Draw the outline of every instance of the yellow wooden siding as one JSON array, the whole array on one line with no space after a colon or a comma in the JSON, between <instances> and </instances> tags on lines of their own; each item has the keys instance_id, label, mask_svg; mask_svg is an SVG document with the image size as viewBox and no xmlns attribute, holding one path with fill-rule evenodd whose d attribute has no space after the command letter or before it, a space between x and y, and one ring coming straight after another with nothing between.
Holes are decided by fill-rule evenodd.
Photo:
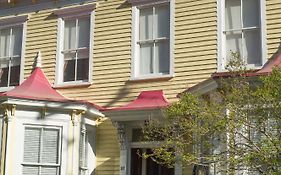
<instances>
[{"instance_id":1,"label":"yellow wooden siding","mask_svg":"<svg viewBox=\"0 0 281 175\"><path fill-rule=\"evenodd\" d=\"M163 89L168 100L172 102L177 100L176 95L191 86L200 82L209 77L212 73L216 71L216 51L217 47L216 16L216 0L176 0L175 9L175 24L174 77L166 79L139 81L130 81L131 63L131 26L132 22L131 15L131 6L123 0L100 0L95 11L94 36L94 49L92 86L87 87L83 87L63 89L58 90L69 98L87 100L98 104L102 106L114 107L123 105L136 98L140 91L149 90ZM53 14L53 9L31 13L27 28L27 32L25 58L25 78L29 75L32 69L36 52L40 50L42 53L43 70L53 84L55 77L55 67L57 36L57 18ZM97 127L97 175L110 175L119 174L119 146L117 140L116 130L109 120Z\"/></svg>"},{"instance_id":2,"label":"yellow wooden siding","mask_svg":"<svg viewBox=\"0 0 281 175\"><path fill-rule=\"evenodd\" d=\"M110 121L107 121L101 125L97 127L97 134L96 143L97 155L96 153L97 159L97 165L96 174L99 175L118 175L120 174L119 169L120 169L119 164L120 159L119 158L120 153L119 150L119 145L117 139L117 134L115 129L112 125Z\"/></svg>"},{"instance_id":3,"label":"yellow wooden siding","mask_svg":"<svg viewBox=\"0 0 281 175\"><path fill-rule=\"evenodd\" d=\"M279 52L280 44L281 31L279 30L281 26L281 20L280 16L281 2L278 0L267 0L266 3L266 16L267 42L267 48L268 54L267 52L268 58L270 58L274 57L277 52Z\"/></svg>"}]
</instances>

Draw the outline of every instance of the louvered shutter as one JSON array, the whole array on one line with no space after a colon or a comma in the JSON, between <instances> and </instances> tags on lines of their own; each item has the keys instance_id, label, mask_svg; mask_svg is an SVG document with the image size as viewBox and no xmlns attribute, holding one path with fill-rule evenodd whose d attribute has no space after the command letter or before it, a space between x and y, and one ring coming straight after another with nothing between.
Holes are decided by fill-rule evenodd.
<instances>
[{"instance_id":1,"label":"louvered shutter","mask_svg":"<svg viewBox=\"0 0 281 175\"><path fill-rule=\"evenodd\" d=\"M58 146L59 134L59 130L55 129L44 129L43 132L43 136L42 155L41 162L44 163L52 163L57 164L58 162Z\"/></svg>"},{"instance_id":2,"label":"louvered shutter","mask_svg":"<svg viewBox=\"0 0 281 175\"><path fill-rule=\"evenodd\" d=\"M60 129L56 128L31 127L26 127L24 137L25 135L24 142L23 175L58 175L60 167L60 160L59 156L60 150Z\"/></svg>"},{"instance_id":3,"label":"louvered shutter","mask_svg":"<svg viewBox=\"0 0 281 175\"><path fill-rule=\"evenodd\" d=\"M39 128L26 128L25 131L24 148L24 162L27 163L39 163L40 147L40 141L41 129Z\"/></svg>"},{"instance_id":4,"label":"louvered shutter","mask_svg":"<svg viewBox=\"0 0 281 175\"><path fill-rule=\"evenodd\" d=\"M86 131L82 131L80 136L79 153L79 157L80 171L80 175L86 175L87 171L87 151L88 153L87 146L87 141L88 143L87 135Z\"/></svg>"}]
</instances>

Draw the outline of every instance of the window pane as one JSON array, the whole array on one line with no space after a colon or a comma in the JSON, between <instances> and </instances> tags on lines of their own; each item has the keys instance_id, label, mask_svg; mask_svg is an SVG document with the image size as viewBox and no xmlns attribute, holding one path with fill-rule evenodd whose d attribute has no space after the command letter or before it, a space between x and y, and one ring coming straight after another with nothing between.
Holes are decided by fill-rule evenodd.
<instances>
[{"instance_id":1,"label":"window pane","mask_svg":"<svg viewBox=\"0 0 281 175\"><path fill-rule=\"evenodd\" d=\"M40 175L57 175L58 173L58 168L56 167L41 167L41 171Z\"/></svg>"},{"instance_id":2,"label":"window pane","mask_svg":"<svg viewBox=\"0 0 281 175\"><path fill-rule=\"evenodd\" d=\"M5 57L9 56L9 52L10 38L10 28L8 29L1 29L0 32L0 57Z\"/></svg>"},{"instance_id":3,"label":"window pane","mask_svg":"<svg viewBox=\"0 0 281 175\"><path fill-rule=\"evenodd\" d=\"M39 173L39 167L31 166L23 166L23 175L38 175Z\"/></svg>"},{"instance_id":4,"label":"window pane","mask_svg":"<svg viewBox=\"0 0 281 175\"><path fill-rule=\"evenodd\" d=\"M79 48L86 47L88 48L89 47L90 31L90 18L82 18L78 20L78 34L79 32L78 38L79 36L78 42L78 46Z\"/></svg>"},{"instance_id":5,"label":"window pane","mask_svg":"<svg viewBox=\"0 0 281 175\"><path fill-rule=\"evenodd\" d=\"M64 82L70 81L74 81L75 79L75 62L74 57L75 59L75 53L66 53L68 54L64 54L64 60L65 58L64 65Z\"/></svg>"},{"instance_id":6,"label":"window pane","mask_svg":"<svg viewBox=\"0 0 281 175\"><path fill-rule=\"evenodd\" d=\"M58 149L59 151L59 130L55 129L44 129L43 132L43 142L42 151L41 162L44 163L57 163L59 162L58 158L59 160L58 153L59 155ZM51 169L50 167L49 169Z\"/></svg>"},{"instance_id":7,"label":"window pane","mask_svg":"<svg viewBox=\"0 0 281 175\"><path fill-rule=\"evenodd\" d=\"M11 52L12 56L19 56L21 55L22 41L22 27L15 27L13 28L12 29L11 44Z\"/></svg>"},{"instance_id":8,"label":"window pane","mask_svg":"<svg viewBox=\"0 0 281 175\"><path fill-rule=\"evenodd\" d=\"M142 175L142 159L139 155L143 154L142 153L141 149L131 149L131 175Z\"/></svg>"},{"instance_id":9,"label":"window pane","mask_svg":"<svg viewBox=\"0 0 281 175\"><path fill-rule=\"evenodd\" d=\"M140 37L139 35L140 40L154 39L153 38L152 34L153 32L153 9L151 8L146 8L144 9L140 9L139 25L140 29L139 31L140 33Z\"/></svg>"},{"instance_id":10,"label":"window pane","mask_svg":"<svg viewBox=\"0 0 281 175\"><path fill-rule=\"evenodd\" d=\"M11 66L10 79L10 86L15 86L19 85L20 69L20 65L14 65L16 66Z\"/></svg>"},{"instance_id":11,"label":"window pane","mask_svg":"<svg viewBox=\"0 0 281 175\"><path fill-rule=\"evenodd\" d=\"M153 73L153 45L151 44L144 44L140 45L140 73L141 75L145 75Z\"/></svg>"},{"instance_id":12,"label":"window pane","mask_svg":"<svg viewBox=\"0 0 281 175\"><path fill-rule=\"evenodd\" d=\"M260 15L259 10L260 12L260 8L259 4L260 4L259 0L243 0L243 27L247 27L260 26L259 23Z\"/></svg>"},{"instance_id":13,"label":"window pane","mask_svg":"<svg viewBox=\"0 0 281 175\"><path fill-rule=\"evenodd\" d=\"M24 162L30 162L37 163L39 162L40 146L40 136L41 130L38 128L26 128L25 131L24 148Z\"/></svg>"},{"instance_id":14,"label":"window pane","mask_svg":"<svg viewBox=\"0 0 281 175\"><path fill-rule=\"evenodd\" d=\"M169 38L170 23L170 19L169 6L167 5L163 5L155 7L155 31L154 29L156 38L165 37Z\"/></svg>"},{"instance_id":15,"label":"window pane","mask_svg":"<svg viewBox=\"0 0 281 175\"><path fill-rule=\"evenodd\" d=\"M261 66L261 47L260 34L259 30L250 30L252 31L247 31L244 33L243 48L243 52L245 59L246 57L247 63L248 64L253 64L256 66Z\"/></svg>"},{"instance_id":16,"label":"window pane","mask_svg":"<svg viewBox=\"0 0 281 175\"><path fill-rule=\"evenodd\" d=\"M241 29L241 7L240 0L226 0L225 3L225 28L226 30L231 29Z\"/></svg>"},{"instance_id":17,"label":"window pane","mask_svg":"<svg viewBox=\"0 0 281 175\"><path fill-rule=\"evenodd\" d=\"M9 61L7 59L4 59L0 60L0 87L7 87L8 85L8 71L9 71L8 67Z\"/></svg>"},{"instance_id":18,"label":"window pane","mask_svg":"<svg viewBox=\"0 0 281 175\"><path fill-rule=\"evenodd\" d=\"M155 73L159 73L168 74L169 72L170 63L169 58L169 42L167 41L162 42L156 43L155 54Z\"/></svg>"},{"instance_id":19,"label":"window pane","mask_svg":"<svg viewBox=\"0 0 281 175\"><path fill-rule=\"evenodd\" d=\"M237 31L238 32L227 32L226 35L226 60L228 61L233 58L231 53L233 52L235 53L239 53L241 57L242 55L242 44L241 39L242 41L241 37L242 39L242 33Z\"/></svg>"},{"instance_id":20,"label":"window pane","mask_svg":"<svg viewBox=\"0 0 281 175\"><path fill-rule=\"evenodd\" d=\"M73 20L69 21L65 21L64 38L64 50L73 49L77 48L76 47L76 20Z\"/></svg>"},{"instance_id":21,"label":"window pane","mask_svg":"<svg viewBox=\"0 0 281 175\"><path fill-rule=\"evenodd\" d=\"M88 80L88 74L89 70L88 72L89 63L88 59L78 59L77 62L77 80Z\"/></svg>"}]
</instances>

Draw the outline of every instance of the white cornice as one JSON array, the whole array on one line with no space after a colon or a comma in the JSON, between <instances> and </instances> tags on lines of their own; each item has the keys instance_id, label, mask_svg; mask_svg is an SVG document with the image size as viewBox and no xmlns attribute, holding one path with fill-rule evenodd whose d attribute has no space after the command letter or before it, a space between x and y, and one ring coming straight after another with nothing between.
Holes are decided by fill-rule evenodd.
<instances>
[{"instance_id":1,"label":"white cornice","mask_svg":"<svg viewBox=\"0 0 281 175\"><path fill-rule=\"evenodd\" d=\"M2 97L1 100L2 101L1 104L10 104L23 106L36 107L40 107L56 109L63 110L79 110L84 111L88 114L97 117L104 117L104 113L103 115L98 109L93 108L93 107L86 104L79 104L79 102L75 103L76 102L71 102L67 103L63 102L42 101L36 100L23 99L7 97Z\"/></svg>"},{"instance_id":2,"label":"white cornice","mask_svg":"<svg viewBox=\"0 0 281 175\"><path fill-rule=\"evenodd\" d=\"M29 15L19 15L21 16L17 16L2 18L0 18L0 26L13 25L11 24L23 23L29 19Z\"/></svg>"}]
</instances>

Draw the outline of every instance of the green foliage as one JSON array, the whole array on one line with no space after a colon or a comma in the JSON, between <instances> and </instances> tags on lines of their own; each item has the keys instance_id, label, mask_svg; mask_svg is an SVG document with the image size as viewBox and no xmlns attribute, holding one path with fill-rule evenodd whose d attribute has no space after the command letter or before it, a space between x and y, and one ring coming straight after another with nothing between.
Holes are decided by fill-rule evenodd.
<instances>
[{"instance_id":1,"label":"green foliage","mask_svg":"<svg viewBox=\"0 0 281 175\"><path fill-rule=\"evenodd\" d=\"M254 79L259 84L250 83L254 81L243 76L245 69L238 69L230 68L235 71L235 76L218 80L220 88L203 96L187 93L182 96L178 102L173 104L164 111L164 119L160 120L150 120L143 129L146 141L159 141L159 147L153 149L153 155L158 163L165 164L173 166L177 160L184 165L202 164L203 165L215 164L218 171L233 174L242 170L263 174L274 175L281 174L281 74L281 70L276 68L271 75ZM235 61L232 65L239 64ZM153 156L148 154L143 154L146 156Z\"/></svg>"}]
</instances>

